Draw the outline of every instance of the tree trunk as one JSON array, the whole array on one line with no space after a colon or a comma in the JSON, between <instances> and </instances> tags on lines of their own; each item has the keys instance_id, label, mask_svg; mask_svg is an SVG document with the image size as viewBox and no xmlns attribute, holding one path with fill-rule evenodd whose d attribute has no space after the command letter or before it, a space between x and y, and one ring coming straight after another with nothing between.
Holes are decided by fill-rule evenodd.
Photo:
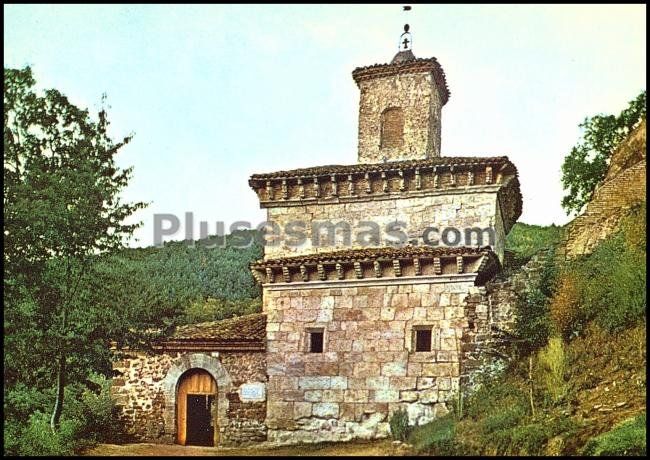
<instances>
[{"instance_id":1,"label":"tree trunk","mask_svg":"<svg viewBox=\"0 0 650 460\"><path fill-rule=\"evenodd\" d=\"M50 423L52 431L55 431L60 419L63 407L65 383L66 365L66 357L63 351L59 354L59 359L57 365L57 391L55 404Z\"/></svg>"},{"instance_id":2,"label":"tree trunk","mask_svg":"<svg viewBox=\"0 0 650 460\"><path fill-rule=\"evenodd\" d=\"M57 368L57 386L56 399L50 423L51 429L54 433L59 423L63 407L66 369L66 353L65 340L62 340L61 347L59 353ZM67 307L64 302L62 314L62 331L65 332L67 324ZM69 264L67 268L68 278L68 287L69 285L69 277L70 271ZM69 293L69 288L65 290Z\"/></svg>"},{"instance_id":3,"label":"tree trunk","mask_svg":"<svg viewBox=\"0 0 650 460\"><path fill-rule=\"evenodd\" d=\"M533 395L533 375L532 371L533 367L533 359L531 355L529 358L529 397L531 409L531 414L534 418L535 416L535 409Z\"/></svg>"}]
</instances>

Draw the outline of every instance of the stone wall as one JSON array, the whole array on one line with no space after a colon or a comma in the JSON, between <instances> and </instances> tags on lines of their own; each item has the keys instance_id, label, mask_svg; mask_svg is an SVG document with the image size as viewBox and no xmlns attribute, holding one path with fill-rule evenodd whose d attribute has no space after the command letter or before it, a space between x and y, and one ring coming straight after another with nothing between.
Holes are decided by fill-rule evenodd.
<instances>
[{"instance_id":1,"label":"stone wall","mask_svg":"<svg viewBox=\"0 0 650 460\"><path fill-rule=\"evenodd\" d=\"M646 124L644 120L617 148L612 155L611 162L605 179L594 192L583 213L567 225L564 242L562 246L563 254L566 258L572 258L589 253L603 240L616 231L622 218L630 208L646 199Z\"/></svg>"},{"instance_id":2,"label":"stone wall","mask_svg":"<svg viewBox=\"0 0 650 460\"><path fill-rule=\"evenodd\" d=\"M421 159L440 155L441 111L441 98L431 72L409 73L371 79L359 82L360 94L358 163L382 163L385 156L389 161L411 159ZM389 108L401 108L403 115L403 142L398 146L390 145L381 147L381 124L382 114Z\"/></svg>"},{"instance_id":3,"label":"stone wall","mask_svg":"<svg viewBox=\"0 0 650 460\"><path fill-rule=\"evenodd\" d=\"M264 309L267 314L268 415L267 422L269 440L281 443L313 442L382 437L389 435L388 421L391 414L400 408L407 409L410 424L423 424L448 411L446 403L457 392L460 374L459 347L470 328L464 306L467 296L480 295L480 288L475 286L472 276L452 283L411 284L394 281L363 287L337 287L303 290L264 289ZM414 352L413 331L417 326L432 326L432 352ZM308 353L308 329L321 327L324 331L324 353ZM470 327L483 327L478 321Z\"/></svg>"},{"instance_id":4,"label":"stone wall","mask_svg":"<svg viewBox=\"0 0 650 460\"><path fill-rule=\"evenodd\" d=\"M507 274L503 273L487 283L465 298L464 309L469 325L467 333L463 335L461 373L461 383L464 395L475 388L478 375L489 373L513 358L513 340L517 340L515 332L517 305L530 289L539 283L545 265L554 254L551 250L545 248L532 257L526 264Z\"/></svg>"},{"instance_id":5,"label":"stone wall","mask_svg":"<svg viewBox=\"0 0 650 460\"><path fill-rule=\"evenodd\" d=\"M361 232L368 231L369 227L360 223L368 220L379 225L381 241L377 244L371 244L365 247L379 247L386 246L388 241L386 230L386 225L399 221L407 223L400 230L407 232L409 240L415 240L417 245L423 245L423 235L426 228L435 226L438 231L429 235L430 239L439 240L439 246L446 246L442 240L442 231L447 227L457 228L461 233L462 238L457 246L476 246L476 235L469 241L464 241L464 232L466 228L493 228L496 242L493 246L498 256L502 260L505 238L505 234L496 191L499 187L493 187L492 190L459 190L455 193L447 191L443 193L411 198L370 199L362 202L319 204L268 208L267 220L274 222L284 229L288 223L297 221L305 223L304 232L307 238L300 246L288 245L285 231L276 241L270 236L266 239L272 244L265 245L265 259L325 252L336 250L362 248L356 239ZM352 245L347 247L342 230L328 230L323 226L320 231L321 241L319 246L312 246L312 225L319 222L329 222L334 225L346 223L350 226L351 232L350 238ZM328 244L327 233L335 233L336 237ZM482 246L490 245L486 232Z\"/></svg>"},{"instance_id":6,"label":"stone wall","mask_svg":"<svg viewBox=\"0 0 650 460\"><path fill-rule=\"evenodd\" d=\"M113 365L116 375L113 380L112 394L121 412L121 418L130 434L137 440L172 443L176 439L176 391L179 379L184 372L193 368L206 369L217 381L217 418L220 435L220 444L231 445L266 440L266 429L264 422L266 415L266 402L241 402L239 390L242 384L254 382L266 382L266 363L264 352L160 353L153 354L138 352L121 351Z\"/></svg>"}]
</instances>

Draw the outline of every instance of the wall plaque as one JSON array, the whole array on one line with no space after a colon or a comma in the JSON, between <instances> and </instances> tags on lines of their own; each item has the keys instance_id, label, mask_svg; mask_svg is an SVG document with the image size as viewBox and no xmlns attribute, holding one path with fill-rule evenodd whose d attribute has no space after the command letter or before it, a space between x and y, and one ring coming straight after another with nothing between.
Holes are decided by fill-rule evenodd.
<instances>
[{"instance_id":1,"label":"wall plaque","mask_svg":"<svg viewBox=\"0 0 650 460\"><path fill-rule=\"evenodd\" d=\"M265 401L266 398L265 385L266 384L257 382L255 383L250 383L242 384L239 389L240 399L246 402Z\"/></svg>"}]
</instances>

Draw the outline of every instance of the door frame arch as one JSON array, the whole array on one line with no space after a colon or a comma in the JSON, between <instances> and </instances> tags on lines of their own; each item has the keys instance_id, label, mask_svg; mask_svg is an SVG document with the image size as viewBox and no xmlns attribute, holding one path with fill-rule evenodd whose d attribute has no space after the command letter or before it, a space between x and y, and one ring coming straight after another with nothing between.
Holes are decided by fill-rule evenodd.
<instances>
[{"instance_id":1,"label":"door frame arch","mask_svg":"<svg viewBox=\"0 0 650 460\"><path fill-rule=\"evenodd\" d=\"M165 396L165 409L164 413L165 433L172 436L173 442L177 443L177 400L177 391L180 377L189 370L196 368L207 371L217 383L217 419L218 427L223 427L227 425L227 418L228 400L226 396L231 390L232 385L232 381L229 375L217 357L201 353L188 353L181 356L176 360L167 373L163 381L163 385Z\"/></svg>"}]
</instances>

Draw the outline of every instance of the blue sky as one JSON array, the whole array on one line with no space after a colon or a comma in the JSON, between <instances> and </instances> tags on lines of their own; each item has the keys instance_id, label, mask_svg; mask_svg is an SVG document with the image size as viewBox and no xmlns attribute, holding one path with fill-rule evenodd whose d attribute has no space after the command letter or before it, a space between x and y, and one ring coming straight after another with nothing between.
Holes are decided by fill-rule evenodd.
<instances>
[{"instance_id":1,"label":"blue sky","mask_svg":"<svg viewBox=\"0 0 650 460\"><path fill-rule=\"evenodd\" d=\"M4 5L4 67L31 65L40 88L56 87L77 104L97 111L102 93L107 92L112 132L116 137L135 132L134 140L120 152L119 165L134 166L134 177L123 199L153 202L134 217L144 222L131 245L150 245L153 240L153 213L193 214L198 237L198 221L207 221L212 234L218 221L248 220L256 224L265 218L247 181L250 174L290 168L356 162L358 90L351 77L353 68L392 60L404 22L410 23L417 57L436 56L445 71L452 96L442 112L442 155L507 155L518 166L524 199L522 222L538 224L562 224L569 220L561 208L560 166L564 157L580 137L579 123L588 115L620 112L646 85L646 5L441 5L414 5L411 12L403 12L400 5ZM183 229L172 239L184 239Z\"/></svg>"}]
</instances>

